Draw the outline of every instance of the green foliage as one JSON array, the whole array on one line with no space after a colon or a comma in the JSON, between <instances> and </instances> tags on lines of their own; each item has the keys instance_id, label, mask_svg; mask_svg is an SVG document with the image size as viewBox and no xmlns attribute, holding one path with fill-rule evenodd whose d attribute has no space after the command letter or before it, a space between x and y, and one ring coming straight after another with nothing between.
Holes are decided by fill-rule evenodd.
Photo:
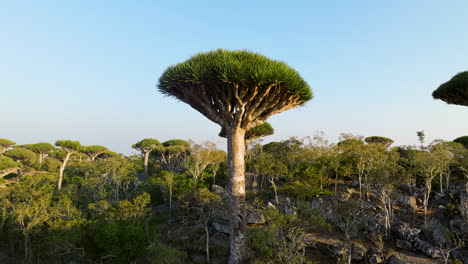
<instances>
[{"instance_id":1,"label":"green foliage","mask_svg":"<svg viewBox=\"0 0 468 264\"><path fill-rule=\"evenodd\" d=\"M285 91L299 96L303 103L312 98L312 93L309 86L301 77L298 72L291 68L285 63L268 59L267 57L254 53L246 51L231 51L219 49L218 50L197 54L186 61L170 67L166 70L160 78L158 87L161 92L167 95L177 95L182 93L186 86L201 85L209 85L211 89L220 89L226 85L229 85L241 83L249 87L264 86L275 84Z\"/></svg>"},{"instance_id":2,"label":"green foliage","mask_svg":"<svg viewBox=\"0 0 468 264\"><path fill-rule=\"evenodd\" d=\"M454 104L468 106L468 70L457 74L451 78L448 82L444 83L437 88L432 94L433 98L442 100L449 104Z\"/></svg>"},{"instance_id":3,"label":"green foliage","mask_svg":"<svg viewBox=\"0 0 468 264\"><path fill-rule=\"evenodd\" d=\"M151 151L158 147L161 147L162 145L158 140L151 138L146 138L132 145L132 149L133 148L140 151L144 153Z\"/></svg>"},{"instance_id":4,"label":"green foliage","mask_svg":"<svg viewBox=\"0 0 468 264\"><path fill-rule=\"evenodd\" d=\"M459 143L463 145L467 150L468 148L468 136L464 136L460 137L456 138L458 139L453 140L453 142Z\"/></svg>"},{"instance_id":5,"label":"green foliage","mask_svg":"<svg viewBox=\"0 0 468 264\"><path fill-rule=\"evenodd\" d=\"M292 197L298 200L310 200L320 195L324 195L329 196L334 193L330 191L325 189L322 190L317 183L313 184L305 183L297 181L293 181L293 182L285 184L279 189L279 193Z\"/></svg>"},{"instance_id":6,"label":"green foliage","mask_svg":"<svg viewBox=\"0 0 468 264\"><path fill-rule=\"evenodd\" d=\"M144 230L140 227L125 224L111 223L98 228L93 238L95 243L102 251L101 255L104 256L111 255L116 256L119 261L126 263L128 263L144 255L146 251L147 243L147 238Z\"/></svg>"},{"instance_id":7,"label":"green foliage","mask_svg":"<svg viewBox=\"0 0 468 264\"><path fill-rule=\"evenodd\" d=\"M7 149L11 147L16 144L16 143L10 140L6 139L0 138L0 153L2 153Z\"/></svg>"},{"instance_id":8,"label":"green foliage","mask_svg":"<svg viewBox=\"0 0 468 264\"><path fill-rule=\"evenodd\" d=\"M28 166L32 166L37 163L37 157L35 153L30 150L22 148L14 148L4 152L4 155L18 162L20 162L24 165Z\"/></svg>"},{"instance_id":9,"label":"green foliage","mask_svg":"<svg viewBox=\"0 0 468 264\"><path fill-rule=\"evenodd\" d=\"M67 140L59 140L55 142L55 144L56 146L61 148L65 151L70 153L74 152L79 151L83 148L82 147L79 141Z\"/></svg>"},{"instance_id":10,"label":"green foliage","mask_svg":"<svg viewBox=\"0 0 468 264\"><path fill-rule=\"evenodd\" d=\"M186 253L175 248L167 246L161 243L155 243L157 244L151 246L148 250L150 264L175 264L184 263L184 261L187 257Z\"/></svg>"},{"instance_id":11,"label":"green foliage","mask_svg":"<svg viewBox=\"0 0 468 264\"><path fill-rule=\"evenodd\" d=\"M94 159L94 158L108 150L106 147L98 145L94 145L90 146L84 146L81 151L87 155L92 159Z\"/></svg>"},{"instance_id":12,"label":"green foliage","mask_svg":"<svg viewBox=\"0 0 468 264\"><path fill-rule=\"evenodd\" d=\"M42 142L40 143L32 144L27 146L28 149L36 153L37 154L45 154L55 149L55 147L51 144L46 142Z\"/></svg>"},{"instance_id":13,"label":"green foliage","mask_svg":"<svg viewBox=\"0 0 468 264\"><path fill-rule=\"evenodd\" d=\"M0 155L0 170L2 170L10 168L15 168L21 166L20 164L9 157Z\"/></svg>"},{"instance_id":14,"label":"green foliage","mask_svg":"<svg viewBox=\"0 0 468 264\"><path fill-rule=\"evenodd\" d=\"M249 248L255 252L255 257L261 259L271 259L274 255L274 253L272 245L276 239L274 234L272 231L259 228L250 228L247 232L247 244Z\"/></svg>"},{"instance_id":15,"label":"green foliage","mask_svg":"<svg viewBox=\"0 0 468 264\"><path fill-rule=\"evenodd\" d=\"M369 144L382 144L388 147L389 146L393 143L393 140L389 138L385 137L377 136L370 136L372 137L367 137L365 138L365 142Z\"/></svg>"}]
</instances>

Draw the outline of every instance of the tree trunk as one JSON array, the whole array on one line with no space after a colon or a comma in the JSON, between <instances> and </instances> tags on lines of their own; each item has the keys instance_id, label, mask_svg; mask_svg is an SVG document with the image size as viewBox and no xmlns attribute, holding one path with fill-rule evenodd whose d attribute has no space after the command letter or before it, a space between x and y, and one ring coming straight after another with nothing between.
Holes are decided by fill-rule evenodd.
<instances>
[{"instance_id":1,"label":"tree trunk","mask_svg":"<svg viewBox=\"0 0 468 264\"><path fill-rule=\"evenodd\" d=\"M39 156L39 164L42 165L44 159L44 155L46 154L41 153L37 156Z\"/></svg>"},{"instance_id":2,"label":"tree trunk","mask_svg":"<svg viewBox=\"0 0 468 264\"><path fill-rule=\"evenodd\" d=\"M338 178L338 174L335 170L335 177L334 192L336 196L337 194L337 184Z\"/></svg>"},{"instance_id":3,"label":"tree trunk","mask_svg":"<svg viewBox=\"0 0 468 264\"><path fill-rule=\"evenodd\" d=\"M64 170L69 159L71 155L71 153L67 153L60 167L59 172L59 176L58 183L57 187L59 191L60 190L62 185L63 175Z\"/></svg>"},{"instance_id":4,"label":"tree trunk","mask_svg":"<svg viewBox=\"0 0 468 264\"><path fill-rule=\"evenodd\" d=\"M230 199L230 227L231 231L230 238L230 249L229 264L240 264L245 262L245 237L246 225L245 192L245 143L244 139L245 135L245 129L238 128L233 131L229 131L228 138L228 168Z\"/></svg>"},{"instance_id":5,"label":"tree trunk","mask_svg":"<svg viewBox=\"0 0 468 264\"><path fill-rule=\"evenodd\" d=\"M208 227L208 223L206 221L204 224L204 227L206 235L206 241L205 245L206 257L207 263L210 263L210 256L209 245L210 239Z\"/></svg>"},{"instance_id":6,"label":"tree trunk","mask_svg":"<svg viewBox=\"0 0 468 264\"><path fill-rule=\"evenodd\" d=\"M144 175L147 179L149 177L148 168L148 164L149 156L150 152L148 151L149 152L145 152L144 155Z\"/></svg>"}]
</instances>

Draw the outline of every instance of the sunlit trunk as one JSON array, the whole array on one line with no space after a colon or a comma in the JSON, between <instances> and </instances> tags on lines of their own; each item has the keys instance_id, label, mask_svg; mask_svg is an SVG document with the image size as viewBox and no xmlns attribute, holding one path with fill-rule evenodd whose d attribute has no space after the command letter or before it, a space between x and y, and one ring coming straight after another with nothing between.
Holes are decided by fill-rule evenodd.
<instances>
[{"instance_id":1,"label":"sunlit trunk","mask_svg":"<svg viewBox=\"0 0 468 264\"><path fill-rule=\"evenodd\" d=\"M59 176L58 183L57 187L59 191L60 190L62 185L63 175L64 170L69 159L71 155L71 153L67 153L66 156L63 161L60 167L59 172Z\"/></svg>"},{"instance_id":2,"label":"sunlit trunk","mask_svg":"<svg viewBox=\"0 0 468 264\"><path fill-rule=\"evenodd\" d=\"M244 139L245 135L245 129L238 128L233 131L229 131L228 136L228 168L230 200L230 227L231 231L230 238L230 249L229 264L237 264L244 263L245 259L245 236L246 226L245 191L245 143Z\"/></svg>"},{"instance_id":3,"label":"sunlit trunk","mask_svg":"<svg viewBox=\"0 0 468 264\"><path fill-rule=\"evenodd\" d=\"M149 156L150 152L148 151L149 152L145 152L144 155L144 176L147 178L149 176L148 169L148 164Z\"/></svg>"}]
</instances>

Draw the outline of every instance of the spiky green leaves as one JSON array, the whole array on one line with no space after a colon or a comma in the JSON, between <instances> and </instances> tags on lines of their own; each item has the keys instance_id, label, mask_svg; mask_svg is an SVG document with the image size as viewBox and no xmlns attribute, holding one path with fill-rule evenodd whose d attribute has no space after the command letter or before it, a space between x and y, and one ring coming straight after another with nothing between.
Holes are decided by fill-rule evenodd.
<instances>
[{"instance_id":1,"label":"spiky green leaves","mask_svg":"<svg viewBox=\"0 0 468 264\"><path fill-rule=\"evenodd\" d=\"M185 62L169 67L160 78L159 88L164 94L172 95L172 91L180 89L182 83L189 84L202 85L210 83L219 84L232 84L241 83L250 86L265 85L265 86L276 83L281 85L284 90L299 95L304 102L309 101L312 97L312 93L310 87L302 78L299 73L283 62L272 60L262 55L243 50L233 51L219 49L214 51L197 54Z\"/></svg>"},{"instance_id":2,"label":"spiky green leaves","mask_svg":"<svg viewBox=\"0 0 468 264\"><path fill-rule=\"evenodd\" d=\"M55 149L55 148L52 144L45 142L40 142L42 143L38 143L27 145L26 148L36 153L37 154L45 154Z\"/></svg>"},{"instance_id":3,"label":"spiky green leaves","mask_svg":"<svg viewBox=\"0 0 468 264\"><path fill-rule=\"evenodd\" d=\"M55 144L56 146L61 148L65 151L69 153L71 153L79 151L82 149L82 146L79 141L67 140L57 140Z\"/></svg>"},{"instance_id":4,"label":"spiky green leaves","mask_svg":"<svg viewBox=\"0 0 468 264\"><path fill-rule=\"evenodd\" d=\"M91 146L87 146L83 147L82 152L89 156L93 161L98 155L99 155L108 150L106 147L99 145L93 145Z\"/></svg>"},{"instance_id":5,"label":"spiky green leaves","mask_svg":"<svg viewBox=\"0 0 468 264\"><path fill-rule=\"evenodd\" d=\"M160 142L158 140L151 138L146 138L142 140L133 145L132 144L132 148L136 149L144 153L149 152L153 150L158 147L160 147L162 146Z\"/></svg>"},{"instance_id":6,"label":"spiky green leaves","mask_svg":"<svg viewBox=\"0 0 468 264\"><path fill-rule=\"evenodd\" d=\"M16 143L10 140L6 139L1 139L0 137L0 153L2 153L7 149L15 145Z\"/></svg>"},{"instance_id":7,"label":"spiky green leaves","mask_svg":"<svg viewBox=\"0 0 468 264\"><path fill-rule=\"evenodd\" d=\"M468 71L467 71L456 74L452 79L445 83L441 85L434 91L432 95L434 99L439 99L449 104L454 104L468 106Z\"/></svg>"},{"instance_id":8,"label":"spiky green leaves","mask_svg":"<svg viewBox=\"0 0 468 264\"><path fill-rule=\"evenodd\" d=\"M303 104L312 98L312 93L310 87L296 71L283 62L272 60L262 55L243 50L239 51L231 51L219 49L214 51L203 53L199 53L186 61L168 68L159 79L159 89L163 94L173 96L190 105L211 120L226 128L241 127L247 130L261 124L270 116Z\"/></svg>"},{"instance_id":9,"label":"spiky green leaves","mask_svg":"<svg viewBox=\"0 0 468 264\"><path fill-rule=\"evenodd\" d=\"M369 144L381 144L387 146L387 147L391 145L394 141L391 139L386 137L378 136L370 136L365 138L365 142Z\"/></svg>"},{"instance_id":10,"label":"spiky green leaves","mask_svg":"<svg viewBox=\"0 0 468 264\"><path fill-rule=\"evenodd\" d=\"M20 162L24 164L25 165L30 166L36 162L37 160L36 154L30 150L23 148L15 148L9 150L4 153L4 155L18 162Z\"/></svg>"}]
</instances>

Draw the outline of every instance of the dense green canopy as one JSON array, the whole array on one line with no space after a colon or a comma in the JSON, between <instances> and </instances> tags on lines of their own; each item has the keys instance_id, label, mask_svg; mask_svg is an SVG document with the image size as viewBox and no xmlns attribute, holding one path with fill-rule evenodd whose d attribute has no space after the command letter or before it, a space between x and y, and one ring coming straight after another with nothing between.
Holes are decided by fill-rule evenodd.
<instances>
[{"instance_id":1,"label":"dense green canopy","mask_svg":"<svg viewBox=\"0 0 468 264\"><path fill-rule=\"evenodd\" d=\"M14 160L22 163L29 166L33 165L37 160L36 154L30 150L29 149L21 148L15 148L9 150L4 153L5 156L9 157Z\"/></svg>"},{"instance_id":2,"label":"dense green canopy","mask_svg":"<svg viewBox=\"0 0 468 264\"><path fill-rule=\"evenodd\" d=\"M144 153L149 152L153 150L158 147L160 147L163 145L156 139L150 138L146 138L132 145L132 148L136 149Z\"/></svg>"},{"instance_id":3,"label":"dense green canopy","mask_svg":"<svg viewBox=\"0 0 468 264\"><path fill-rule=\"evenodd\" d=\"M83 147L82 152L89 156L93 161L98 155L108 150L105 146L97 145L93 145L89 146L85 146Z\"/></svg>"},{"instance_id":4,"label":"dense green canopy","mask_svg":"<svg viewBox=\"0 0 468 264\"><path fill-rule=\"evenodd\" d=\"M55 148L52 144L45 142L40 142L42 143L38 143L27 145L26 148L38 154L45 154L55 149Z\"/></svg>"},{"instance_id":5,"label":"dense green canopy","mask_svg":"<svg viewBox=\"0 0 468 264\"><path fill-rule=\"evenodd\" d=\"M378 136L370 136L365 138L365 142L369 144L382 144L388 147L389 146L394 142L392 139L386 137Z\"/></svg>"},{"instance_id":6,"label":"dense green canopy","mask_svg":"<svg viewBox=\"0 0 468 264\"><path fill-rule=\"evenodd\" d=\"M231 51L220 49L197 54L186 61L170 67L166 70L160 78L158 87L163 94L173 96L195 108L211 120L219 124L223 127L236 126L242 121L242 127L248 129L262 123L270 116L303 104L312 98L312 93L309 86L296 71L283 62L272 60L262 55L243 50L239 51ZM239 116L239 111L243 111L242 115L243 121ZM258 122L253 124L249 126L254 120Z\"/></svg>"},{"instance_id":7,"label":"dense green canopy","mask_svg":"<svg viewBox=\"0 0 468 264\"><path fill-rule=\"evenodd\" d=\"M460 137L456 138L458 139L453 140L453 142L459 143L463 145L464 147L468 149L468 136L464 136Z\"/></svg>"},{"instance_id":8,"label":"dense green canopy","mask_svg":"<svg viewBox=\"0 0 468 264\"><path fill-rule=\"evenodd\" d=\"M82 147L79 141L67 140L57 140L55 144L57 146L68 152L72 152L81 150L82 148Z\"/></svg>"},{"instance_id":9,"label":"dense green canopy","mask_svg":"<svg viewBox=\"0 0 468 264\"><path fill-rule=\"evenodd\" d=\"M6 139L4 139L0 138L0 153L2 153L7 149L11 147L16 144L16 143L10 140Z\"/></svg>"},{"instance_id":10,"label":"dense green canopy","mask_svg":"<svg viewBox=\"0 0 468 264\"><path fill-rule=\"evenodd\" d=\"M454 104L468 106L468 71L467 71L456 74L452 79L445 83L439 86L432 94L433 98L442 100L450 104Z\"/></svg>"},{"instance_id":11,"label":"dense green canopy","mask_svg":"<svg viewBox=\"0 0 468 264\"><path fill-rule=\"evenodd\" d=\"M245 139L246 141L250 141L258 138L263 137L274 134L274 130L272 126L267 122L264 123L251 129L247 131L246 130ZM227 138L226 132L224 128L222 128L219 134L220 138L221 137Z\"/></svg>"}]
</instances>

